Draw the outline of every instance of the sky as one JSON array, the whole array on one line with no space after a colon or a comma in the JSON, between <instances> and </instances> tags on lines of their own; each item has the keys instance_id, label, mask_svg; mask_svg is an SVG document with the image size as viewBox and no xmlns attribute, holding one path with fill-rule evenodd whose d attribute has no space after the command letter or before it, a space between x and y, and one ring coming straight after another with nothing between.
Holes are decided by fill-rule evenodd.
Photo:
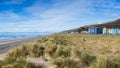
<instances>
[{"instance_id":1,"label":"sky","mask_svg":"<svg viewBox=\"0 0 120 68\"><path fill-rule=\"evenodd\" d=\"M113 21L120 18L120 0L0 0L0 32L58 32L71 29L80 27L86 25L95 24L99 24L111 21Z\"/></svg>"}]
</instances>

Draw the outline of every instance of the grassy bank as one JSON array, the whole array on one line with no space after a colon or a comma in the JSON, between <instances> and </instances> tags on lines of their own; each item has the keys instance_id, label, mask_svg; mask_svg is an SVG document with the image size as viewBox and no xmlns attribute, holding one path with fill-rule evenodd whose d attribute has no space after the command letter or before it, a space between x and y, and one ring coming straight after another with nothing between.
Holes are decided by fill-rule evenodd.
<instances>
[{"instance_id":1,"label":"grassy bank","mask_svg":"<svg viewBox=\"0 0 120 68\"><path fill-rule=\"evenodd\" d=\"M52 35L42 38L31 43L25 44L21 46L10 51L4 59L4 60L0 62L0 64L1 68L35 68L40 67L44 68L54 66L51 68L90 68L120 68L120 58L119 60L120 54L120 36L112 36L94 35L76 34L56 34ZM41 57L45 60L46 64L46 66L38 65L40 64L36 65L35 63L31 63L26 61L27 58L38 58Z\"/></svg>"}]
</instances>

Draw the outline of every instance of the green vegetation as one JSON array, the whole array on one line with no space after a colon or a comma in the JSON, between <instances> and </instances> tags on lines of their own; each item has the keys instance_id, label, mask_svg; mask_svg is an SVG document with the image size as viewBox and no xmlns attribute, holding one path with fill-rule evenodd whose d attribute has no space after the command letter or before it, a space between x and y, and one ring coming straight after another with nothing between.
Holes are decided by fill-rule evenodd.
<instances>
[{"instance_id":1,"label":"green vegetation","mask_svg":"<svg viewBox=\"0 0 120 68\"><path fill-rule=\"evenodd\" d=\"M5 58L4 60L0 62L0 68L33 68L35 66L31 63L27 62L26 61L22 59L16 60L9 58Z\"/></svg>"},{"instance_id":2,"label":"green vegetation","mask_svg":"<svg viewBox=\"0 0 120 68\"><path fill-rule=\"evenodd\" d=\"M32 57L37 58L42 57L46 62L50 62L45 64L49 67L50 66L55 66L51 68L89 68L87 67L94 68L120 68L120 58L119 60L120 54L120 43L119 36L112 36L94 35L76 34L55 34L53 35L49 35L51 36L44 37L31 43L25 44L14 49L9 52L6 56L3 61L0 62L0 64L1 68L37 68L34 63L27 62L26 59ZM44 68L46 67L42 67L40 68ZM38 64L39 68L41 65L39 66Z\"/></svg>"}]
</instances>

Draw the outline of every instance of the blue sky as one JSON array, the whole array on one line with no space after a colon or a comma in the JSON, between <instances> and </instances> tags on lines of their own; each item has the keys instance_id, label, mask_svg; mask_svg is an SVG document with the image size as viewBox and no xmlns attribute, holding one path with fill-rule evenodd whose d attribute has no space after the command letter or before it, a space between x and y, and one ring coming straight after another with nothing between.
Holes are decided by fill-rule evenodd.
<instances>
[{"instance_id":1,"label":"blue sky","mask_svg":"<svg viewBox=\"0 0 120 68\"><path fill-rule=\"evenodd\" d=\"M106 22L115 20L120 18L120 0L0 0L0 32L57 32L66 30L70 29L77 28L84 25L97 24Z\"/></svg>"}]
</instances>

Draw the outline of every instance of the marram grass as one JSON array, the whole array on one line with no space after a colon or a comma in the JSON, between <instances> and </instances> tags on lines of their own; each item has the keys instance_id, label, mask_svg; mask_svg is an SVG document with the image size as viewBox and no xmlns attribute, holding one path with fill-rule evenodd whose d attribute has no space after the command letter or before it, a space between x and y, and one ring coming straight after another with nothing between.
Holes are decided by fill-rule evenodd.
<instances>
[{"instance_id":1,"label":"marram grass","mask_svg":"<svg viewBox=\"0 0 120 68\"><path fill-rule=\"evenodd\" d=\"M97 59L96 64L95 62L92 66L92 68L120 68L120 58L110 57L99 56Z\"/></svg>"},{"instance_id":2,"label":"marram grass","mask_svg":"<svg viewBox=\"0 0 120 68\"><path fill-rule=\"evenodd\" d=\"M0 62L0 67L3 68L20 68L18 67L25 68L37 68L36 64L27 62L28 61L24 60L30 57L38 58L41 57L45 58L48 61L45 61L51 63L49 64L56 66L53 68L120 68L120 58L119 60L120 54L120 36L112 36L112 37L100 35L95 35L77 34L56 34L48 36L47 36L33 42L26 44L25 44L14 49L9 52L6 56L3 61ZM42 66L38 64L38 67ZM47 67L49 68L49 66Z\"/></svg>"}]
</instances>

